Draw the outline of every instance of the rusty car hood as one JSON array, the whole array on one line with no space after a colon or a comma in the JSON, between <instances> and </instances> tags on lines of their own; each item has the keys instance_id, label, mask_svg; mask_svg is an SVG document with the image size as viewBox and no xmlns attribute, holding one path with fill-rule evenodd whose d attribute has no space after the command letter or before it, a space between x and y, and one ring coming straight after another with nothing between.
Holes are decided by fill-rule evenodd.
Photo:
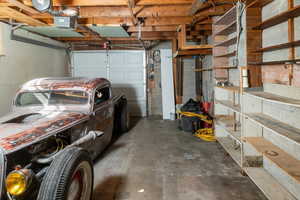
<instances>
[{"instance_id":1,"label":"rusty car hood","mask_svg":"<svg viewBox=\"0 0 300 200\"><path fill-rule=\"evenodd\" d=\"M48 111L43 110L35 112L33 111L15 112L11 113L1 118L0 119L0 147L6 151L7 153L15 151L31 144L39 141L42 139L50 136L67 129L81 122L89 119L89 116L86 114L78 112L54 111Z\"/></svg>"}]
</instances>

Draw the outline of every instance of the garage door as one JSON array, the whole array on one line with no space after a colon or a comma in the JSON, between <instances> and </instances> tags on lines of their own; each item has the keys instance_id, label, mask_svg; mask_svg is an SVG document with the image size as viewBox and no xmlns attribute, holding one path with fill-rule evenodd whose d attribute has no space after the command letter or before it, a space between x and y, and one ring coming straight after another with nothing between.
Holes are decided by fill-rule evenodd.
<instances>
[{"instance_id":1,"label":"garage door","mask_svg":"<svg viewBox=\"0 0 300 200\"><path fill-rule=\"evenodd\" d=\"M109 51L107 54L106 51L84 51L82 52L72 52L72 72L73 76L78 77L88 77L92 78L97 77L102 77L106 78L111 81L113 89L113 94L125 94L129 101L129 106L131 115L138 116L146 116L146 108L147 104L146 99L146 92L145 51Z\"/></svg>"}]
</instances>

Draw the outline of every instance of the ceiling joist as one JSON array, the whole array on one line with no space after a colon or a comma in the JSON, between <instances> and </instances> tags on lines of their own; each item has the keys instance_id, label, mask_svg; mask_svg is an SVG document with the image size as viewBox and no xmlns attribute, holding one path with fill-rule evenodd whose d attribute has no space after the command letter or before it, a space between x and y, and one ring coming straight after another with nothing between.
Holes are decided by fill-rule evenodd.
<instances>
[{"instance_id":1,"label":"ceiling joist","mask_svg":"<svg viewBox=\"0 0 300 200\"><path fill-rule=\"evenodd\" d=\"M44 26L48 25L23 13L9 7L0 7L0 11L1 15L7 16L11 19L15 20L19 22L24 23L28 25L37 26Z\"/></svg>"},{"instance_id":2,"label":"ceiling joist","mask_svg":"<svg viewBox=\"0 0 300 200\"><path fill-rule=\"evenodd\" d=\"M128 0L54 0L53 2L53 6L128 6ZM192 0L163 0L159 1L155 0L138 0L135 5L137 6L141 6L160 5L182 5L186 4L190 5L192 2ZM31 0L23 0L24 5L32 6L32 4Z\"/></svg>"}]
</instances>

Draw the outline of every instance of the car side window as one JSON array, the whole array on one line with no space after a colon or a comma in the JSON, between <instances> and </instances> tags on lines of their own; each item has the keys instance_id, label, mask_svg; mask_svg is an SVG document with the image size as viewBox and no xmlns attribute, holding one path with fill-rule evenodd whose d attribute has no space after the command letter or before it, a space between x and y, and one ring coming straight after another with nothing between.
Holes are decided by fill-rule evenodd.
<instances>
[{"instance_id":1,"label":"car side window","mask_svg":"<svg viewBox=\"0 0 300 200\"><path fill-rule=\"evenodd\" d=\"M110 99L110 88L108 87L104 87L106 88L101 88L96 90L94 100L94 104L97 105L98 105Z\"/></svg>"}]
</instances>

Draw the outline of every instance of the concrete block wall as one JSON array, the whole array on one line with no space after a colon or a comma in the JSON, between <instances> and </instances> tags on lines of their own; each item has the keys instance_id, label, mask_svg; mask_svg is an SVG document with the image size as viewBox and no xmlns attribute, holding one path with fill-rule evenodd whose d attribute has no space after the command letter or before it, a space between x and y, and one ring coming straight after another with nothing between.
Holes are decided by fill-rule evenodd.
<instances>
[{"instance_id":1,"label":"concrete block wall","mask_svg":"<svg viewBox=\"0 0 300 200\"><path fill-rule=\"evenodd\" d=\"M263 47L280 44L288 42L288 22L286 21L282 23L263 30ZM276 66L272 65L273 66L262 66L262 70L263 82L266 83L289 84L289 76L290 68L286 68L284 65L280 65ZM288 8L288 4L286 0L275 0L266 6L262 10L262 19L263 21L272 17L278 14L287 10ZM263 53L263 61L286 60L289 58L289 49L282 49L280 50L272 51ZM300 86L300 79L299 81L300 73L300 65L294 65L294 78L292 81L292 86ZM295 40L300 40L300 17L296 17L294 21L295 33ZM300 58L300 47L295 47L295 59ZM294 0L294 6L300 5L300 0Z\"/></svg>"},{"instance_id":2,"label":"concrete block wall","mask_svg":"<svg viewBox=\"0 0 300 200\"><path fill-rule=\"evenodd\" d=\"M10 29L9 25L0 22L0 44L3 55L0 56L0 116L1 116L9 112L12 98L19 87L25 82L32 79L40 77L46 77L65 76L68 74L67 65L67 56L64 50L57 50L10 40ZM22 36L53 43L60 45L62 44L52 40L24 31L18 31L17 34Z\"/></svg>"}]
</instances>

